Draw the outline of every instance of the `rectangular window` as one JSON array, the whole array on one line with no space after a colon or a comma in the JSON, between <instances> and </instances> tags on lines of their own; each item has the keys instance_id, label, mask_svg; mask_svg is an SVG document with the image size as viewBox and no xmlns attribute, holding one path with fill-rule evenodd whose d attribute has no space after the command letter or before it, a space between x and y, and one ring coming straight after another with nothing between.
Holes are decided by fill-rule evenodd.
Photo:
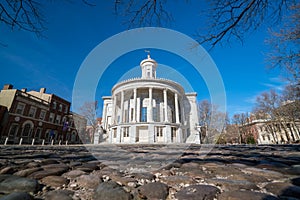
<instances>
[{"instance_id":1,"label":"rectangular window","mask_svg":"<svg viewBox=\"0 0 300 200\"><path fill-rule=\"evenodd\" d=\"M129 137L129 127L123 127L123 137Z\"/></svg>"},{"instance_id":2,"label":"rectangular window","mask_svg":"<svg viewBox=\"0 0 300 200\"><path fill-rule=\"evenodd\" d=\"M62 104L59 104L59 109L57 109L61 112L63 109L63 108Z\"/></svg>"},{"instance_id":3,"label":"rectangular window","mask_svg":"<svg viewBox=\"0 0 300 200\"><path fill-rule=\"evenodd\" d=\"M25 105L26 104L22 103L19 102L16 109L16 113L22 115L23 115L24 110L25 106Z\"/></svg>"},{"instance_id":4,"label":"rectangular window","mask_svg":"<svg viewBox=\"0 0 300 200\"><path fill-rule=\"evenodd\" d=\"M61 117L62 116L58 115L57 114L55 122L56 124L60 124L61 118Z\"/></svg>"},{"instance_id":5,"label":"rectangular window","mask_svg":"<svg viewBox=\"0 0 300 200\"><path fill-rule=\"evenodd\" d=\"M39 118L41 120L45 120L46 112L45 110L41 110Z\"/></svg>"},{"instance_id":6,"label":"rectangular window","mask_svg":"<svg viewBox=\"0 0 300 200\"><path fill-rule=\"evenodd\" d=\"M49 122L53 123L54 122L54 118L55 114L54 113L50 113L49 120Z\"/></svg>"},{"instance_id":7,"label":"rectangular window","mask_svg":"<svg viewBox=\"0 0 300 200\"><path fill-rule=\"evenodd\" d=\"M52 105L52 108L55 109L56 109L57 105L58 104L54 101Z\"/></svg>"},{"instance_id":8,"label":"rectangular window","mask_svg":"<svg viewBox=\"0 0 300 200\"><path fill-rule=\"evenodd\" d=\"M65 108L64 113L68 113L68 106L65 106Z\"/></svg>"},{"instance_id":9,"label":"rectangular window","mask_svg":"<svg viewBox=\"0 0 300 200\"><path fill-rule=\"evenodd\" d=\"M141 122L147 122L147 107L142 107L141 118Z\"/></svg>"},{"instance_id":10,"label":"rectangular window","mask_svg":"<svg viewBox=\"0 0 300 200\"><path fill-rule=\"evenodd\" d=\"M156 127L156 136L159 137L163 137L163 127Z\"/></svg>"},{"instance_id":11,"label":"rectangular window","mask_svg":"<svg viewBox=\"0 0 300 200\"><path fill-rule=\"evenodd\" d=\"M37 108L32 106L31 105L28 116L34 118L35 118Z\"/></svg>"}]
</instances>

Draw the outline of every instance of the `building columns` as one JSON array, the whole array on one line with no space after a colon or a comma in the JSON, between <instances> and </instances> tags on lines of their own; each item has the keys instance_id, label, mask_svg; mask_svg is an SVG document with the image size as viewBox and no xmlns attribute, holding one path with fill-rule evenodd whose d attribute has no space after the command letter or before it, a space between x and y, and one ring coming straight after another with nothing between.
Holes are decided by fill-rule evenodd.
<instances>
[{"instance_id":1,"label":"building columns","mask_svg":"<svg viewBox=\"0 0 300 200\"><path fill-rule=\"evenodd\" d=\"M104 129L106 130L107 128L106 120L107 110L107 103L104 104L102 119L103 121L102 120L103 128Z\"/></svg>"},{"instance_id":2,"label":"building columns","mask_svg":"<svg viewBox=\"0 0 300 200\"><path fill-rule=\"evenodd\" d=\"M114 95L113 98L113 107L112 118L112 122L113 124L117 124L117 122L116 115L117 117L116 111L117 113L116 105L117 99L117 95Z\"/></svg>"},{"instance_id":3,"label":"building columns","mask_svg":"<svg viewBox=\"0 0 300 200\"><path fill-rule=\"evenodd\" d=\"M179 110L178 99L178 95L179 94L175 93L175 98L174 96L175 100L175 119L176 123L180 123L179 114Z\"/></svg>"},{"instance_id":4,"label":"building columns","mask_svg":"<svg viewBox=\"0 0 300 200\"><path fill-rule=\"evenodd\" d=\"M153 122L153 107L152 102L153 104L152 100L153 102L152 93L152 88L149 88L149 101L147 115L147 122Z\"/></svg>"},{"instance_id":5,"label":"building columns","mask_svg":"<svg viewBox=\"0 0 300 200\"><path fill-rule=\"evenodd\" d=\"M137 102L137 90L135 87L134 92L134 102L133 117L133 122L136 122L136 118L137 112L136 113L137 108L136 104L137 104L136 100Z\"/></svg>"},{"instance_id":6,"label":"building columns","mask_svg":"<svg viewBox=\"0 0 300 200\"><path fill-rule=\"evenodd\" d=\"M181 114L180 121L182 125L186 125L186 122L184 110L184 100L182 96L180 99L180 110Z\"/></svg>"},{"instance_id":7,"label":"building columns","mask_svg":"<svg viewBox=\"0 0 300 200\"><path fill-rule=\"evenodd\" d=\"M165 89L163 90L164 100L164 121L167 122L168 122L168 112L167 97L167 90Z\"/></svg>"},{"instance_id":8,"label":"building columns","mask_svg":"<svg viewBox=\"0 0 300 200\"><path fill-rule=\"evenodd\" d=\"M124 108L124 91L122 91L121 94L121 103L120 101L121 106L120 104L121 108L120 119L119 123L123 123Z\"/></svg>"}]
</instances>

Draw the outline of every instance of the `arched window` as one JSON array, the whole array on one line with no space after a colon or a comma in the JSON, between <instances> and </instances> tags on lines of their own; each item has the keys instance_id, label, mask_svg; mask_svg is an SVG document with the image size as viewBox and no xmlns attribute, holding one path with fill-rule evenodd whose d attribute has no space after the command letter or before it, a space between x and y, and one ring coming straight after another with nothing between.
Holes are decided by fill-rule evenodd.
<instances>
[{"instance_id":1,"label":"arched window","mask_svg":"<svg viewBox=\"0 0 300 200\"><path fill-rule=\"evenodd\" d=\"M9 139L14 139L17 134L19 127L19 125L17 124L12 124L9 130L9 135L8 133Z\"/></svg>"},{"instance_id":2,"label":"arched window","mask_svg":"<svg viewBox=\"0 0 300 200\"><path fill-rule=\"evenodd\" d=\"M23 137L27 137L31 134L32 130L32 126L28 123L24 125L22 135Z\"/></svg>"}]
</instances>

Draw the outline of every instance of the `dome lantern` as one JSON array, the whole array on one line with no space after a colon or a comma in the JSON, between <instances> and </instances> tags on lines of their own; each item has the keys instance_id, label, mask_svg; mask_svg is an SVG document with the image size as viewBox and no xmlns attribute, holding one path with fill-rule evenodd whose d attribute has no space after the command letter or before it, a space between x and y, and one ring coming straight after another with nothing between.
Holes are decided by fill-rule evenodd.
<instances>
[{"instance_id":1,"label":"dome lantern","mask_svg":"<svg viewBox=\"0 0 300 200\"><path fill-rule=\"evenodd\" d=\"M150 57L150 51L144 51L148 53L147 58L147 59L142 60L140 64L142 72L142 78L149 79L155 79L156 77L156 72L157 62Z\"/></svg>"}]
</instances>

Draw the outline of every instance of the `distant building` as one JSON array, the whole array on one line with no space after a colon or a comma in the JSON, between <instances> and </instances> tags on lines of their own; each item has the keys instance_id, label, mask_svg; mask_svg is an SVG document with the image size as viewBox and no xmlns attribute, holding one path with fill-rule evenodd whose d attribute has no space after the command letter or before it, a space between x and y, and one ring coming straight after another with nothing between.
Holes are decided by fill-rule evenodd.
<instances>
[{"instance_id":1,"label":"distant building","mask_svg":"<svg viewBox=\"0 0 300 200\"><path fill-rule=\"evenodd\" d=\"M249 143L249 139L254 140L256 144L284 144L295 143L300 142L300 126L299 111L298 102L294 102L290 101L289 103L286 102L277 108L276 107L277 112L277 116L270 116L270 114L266 114L262 112L255 113L257 115L251 114L247 119L247 123L239 127L241 137L243 143Z\"/></svg>"},{"instance_id":2,"label":"distant building","mask_svg":"<svg viewBox=\"0 0 300 200\"><path fill-rule=\"evenodd\" d=\"M71 134L68 136L72 138L67 138L68 141L71 141L71 143L76 142L80 139L82 143L85 143L85 141L83 141L86 136L86 132L87 120L84 116L78 114L70 111L70 113L68 116L69 121L71 122L70 129L71 130L76 130L77 132L77 134ZM79 139L78 137L79 135Z\"/></svg>"},{"instance_id":3,"label":"distant building","mask_svg":"<svg viewBox=\"0 0 300 200\"><path fill-rule=\"evenodd\" d=\"M95 133L96 133L99 126L101 126L102 120L102 118L101 117L96 119L96 125L95 123L92 127L92 125L87 125L86 128L86 136L85 143L91 143L98 144L99 142L99 138L98 138L96 143L95 141Z\"/></svg>"},{"instance_id":4,"label":"distant building","mask_svg":"<svg viewBox=\"0 0 300 200\"><path fill-rule=\"evenodd\" d=\"M8 112L7 107L0 105L0 134L4 128L4 127L7 122L8 116Z\"/></svg>"},{"instance_id":5,"label":"distant building","mask_svg":"<svg viewBox=\"0 0 300 200\"><path fill-rule=\"evenodd\" d=\"M70 102L53 94L46 94L46 88L41 88L40 91L29 91L28 93L26 89L19 90L14 88L9 84L4 86L0 93L0 105L6 107L8 114L6 121L3 125L0 135L1 144L7 137L9 143L17 144L22 137L23 143L31 143L34 138L36 143L41 144L43 140L48 144L52 138L56 142L60 141L63 142L67 141L70 143L78 143L80 142L76 128L74 124L73 113L70 112Z\"/></svg>"},{"instance_id":6,"label":"distant building","mask_svg":"<svg viewBox=\"0 0 300 200\"><path fill-rule=\"evenodd\" d=\"M249 136L253 137L257 144L284 144L298 142L300 141L300 120L299 120L295 122L288 121L290 122L280 122L272 120L264 119L260 119L258 120L254 120L246 124L242 127L241 127L243 131L243 137L245 138L249 138Z\"/></svg>"},{"instance_id":7,"label":"distant building","mask_svg":"<svg viewBox=\"0 0 300 200\"><path fill-rule=\"evenodd\" d=\"M198 117L196 99L196 93L186 93L181 85L171 80L156 78L156 72L157 62L148 56L146 59L142 60L140 64L142 73L142 77L127 80L116 84L112 89L112 96L107 96L103 97L103 102L102 127L108 136L107 142L112 143L200 143L199 133L196 129L199 121Z\"/></svg>"}]
</instances>

